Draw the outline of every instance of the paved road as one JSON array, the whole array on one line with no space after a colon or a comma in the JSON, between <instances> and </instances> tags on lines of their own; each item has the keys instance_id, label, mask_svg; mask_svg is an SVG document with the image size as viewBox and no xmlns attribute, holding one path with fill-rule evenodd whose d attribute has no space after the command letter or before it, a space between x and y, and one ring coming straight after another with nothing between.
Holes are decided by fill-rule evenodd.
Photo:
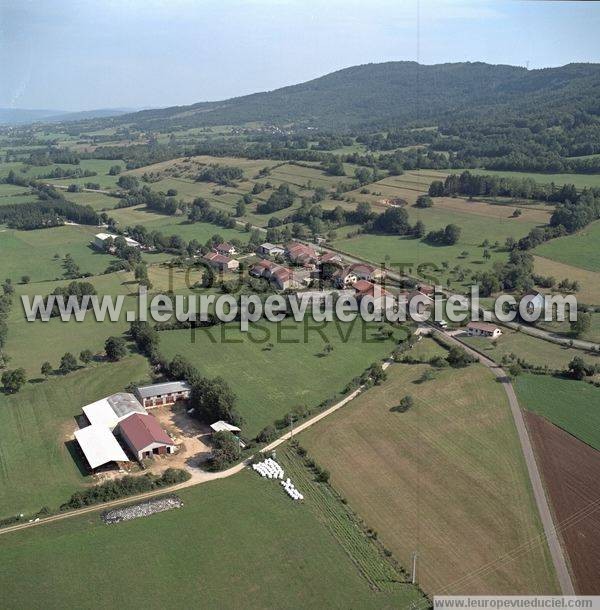
<instances>
[{"instance_id":1,"label":"paved road","mask_svg":"<svg viewBox=\"0 0 600 610\"><path fill-rule=\"evenodd\" d=\"M192 478L184 482L167 488L163 488L101 504L61 513L44 518L36 522L21 523L0 529L0 535L7 534L13 532L99 511L107 510L125 504L133 504L150 498L175 492L193 486L209 482L214 480L226 478L239 472L249 465L251 457L244 461L226 470L218 472L207 472L197 468L188 468ZM325 410L299 425L291 432L286 433L262 449L263 453L271 451L291 438L295 434L308 428L344 406L360 394L365 386L361 386L344 398ZM382 364L382 368L386 369L391 363L391 359Z\"/></svg>"},{"instance_id":2,"label":"paved road","mask_svg":"<svg viewBox=\"0 0 600 610\"><path fill-rule=\"evenodd\" d=\"M546 496L542 480L520 406L510 379L502 368L488 358L470 348L454 335L446 332L444 334L448 340L459 345L492 371L495 376L500 380L507 395L527 468L544 531L561 589L563 595L575 595L574 588L563 550L557 532Z\"/></svg>"}]
</instances>

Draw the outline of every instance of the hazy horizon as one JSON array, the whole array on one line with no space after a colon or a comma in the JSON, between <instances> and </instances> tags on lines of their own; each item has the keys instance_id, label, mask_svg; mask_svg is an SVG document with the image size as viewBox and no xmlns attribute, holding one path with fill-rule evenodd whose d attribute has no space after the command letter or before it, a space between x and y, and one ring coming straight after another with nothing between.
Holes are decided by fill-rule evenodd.
<instances>
[{"instance_id":1,"label":"hazy horizon","mask_svg":"<svg viewBox=\"0 0 600 610\"><path fill-rule=\"evenodd\" d=\"M428 64L474 61L536 68L553 67L575 62L600 63L600 46L595 42L600 16L593 3L498 2L482 1L447 2L374 0L367 8L356 0L315 2L309 14L300 0L239 0L194 2L190 0L109 0L101 6L86 1L60 0L47 6L35 1L0 0L0 49L5 60L0 81L0 108L73 112L116 108L137 109L182 105L226 99L300 83L354 65L392 61L417 61Z\"/></svg>"}]
</instances>

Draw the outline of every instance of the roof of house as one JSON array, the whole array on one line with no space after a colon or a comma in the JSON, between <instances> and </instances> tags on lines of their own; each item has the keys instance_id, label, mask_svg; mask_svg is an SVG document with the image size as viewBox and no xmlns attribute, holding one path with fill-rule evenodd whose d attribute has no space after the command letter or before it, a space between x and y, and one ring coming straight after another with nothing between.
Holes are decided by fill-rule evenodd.
<instances>
[{"instance_id":1,"label":"roof of house","mask_svg":"<svg viewBox=\"0 0 600 610\"><path fill-rule=\"evenodd\" d=\"M232 261L232 259L216 252L210 252L204 255L204 259L210 262L214 262L220 264L227 264Z\"/></svg>"},{"instance_id":2,"label":"roof of house","mask_svg":"<svg viewBox=\"0 0 600 610\"><path fill-rule=\"evenodd\" d=\"M353 288L358 292L362 293L368 291L373 285L372 283L366 280L358 280L352 284Z\"/></svg>"},{"instance_id":3,"label":"roof of house","mask_svg":"<svg viewBox=\"0 0 600 610\"><path fill-rule=\"evenodd\" d=\"M173 441L159 423L154 416L147 414L134 413L120 422L119 427L120 431L127 439L136 451L140 451L154 443L158 443L168 445L174 445Z\"/></svg>"},{"instance_id":4,"label":"roof of house","mask_svg":"<svg viewBox=\"0 0 600 610\"><path fill-rule=\"evenodd\" d=\"M283 282L291 278L292 276L292 271L285 267L278 267L272 272L272 276Z\"/></svg>"},{"instance_id":5,"label":"roof of house","mask_svg":"<svg viewBox=\"0 0 600 610\"><path fill-rule=\"evenodd\" d=\"M489 332L493 332L498 329L500 330L498 326L490 323L480 322L470 322L466 325L468 329L475 329L484 331Z\"/></svg>"},{"instance_id":6,"label":"roof of house","mask_svg":"<svg viewBox=\"0 0 600 610\"><path fill-rule=\"evenodd\" d=\"M334 252L325 252L321 257L321 261L322 263L326 263L332 261L340 261L342 260L340 255Z\"/></svg>"},{"instance_id":7,"label":"roof of house","mask_svg":"<svg viewBox=\"0 0 600 610\"><path fill-rule=\"evenodd\" d=\"M356 263L347 268L347 273L353 272L356 273L364 273L371 274L376 271L375 267L367 264L360 263Z\"/></svg>"},{"instance_id":8,"label":"roof of house","mask_svg":"<svg viewBox=\"0 0 600 610\"><path fill-rule=\"evenodd\" d=\"M296 242L292 242L286 246L287 251L290 257L295 258L301 257L306 258L316 258L316 253L314 249L310 246Z\"/></svg>"},{"instance_id":9,"label":"roof of house","mask_svg":"<svg viewBox=\"0 0 600 610\"><path fill-rule=\"evenodd\" d=\"M137 387L136 390L138 395L142 398L149 398L161 395L177 392L190 391L191 387L186 381L173 381Z\"/></svg>"},{"instance_id":10,"label":"roof of house","mask_svg":"<svg viewBox=\"0 0 600 610\"><path fill-rule=\"evenodd\" d=\"M89 464L92 469L113 461L120 462L125 462L129 461L125 453L109 428L103 425L91 425L75 431L75 437L81 448Z\"/></svg>"},{"instance_id":11,"label":"roof of house","mask_svg":"<svg viewBox=\"0 0 600 610\"><path fill-rule=\"evenodd\" d=\"M116 393L85 406L82 409L91 425L100 425L113 429L120 420L133 413L146 413L146 411L133 394L129 393Z\"/></svg>"},{"instance_id":12,"label":"roof of house","mask_svg":"<svg viewBox=\"0 0 600 610\"><path fill-rule=\"evenodd\" d=\"M221 250L228 251L228 252L233 249L235 249L233 245L227 242L224 242L219 244L214 248L217 250Z\"/></svg>"},{"instance_id":13,"label":"roof of house","mask_svg":"<svg viewBox=\"0 0 600 610\"><path fill-rule=\"evenodd\" d=\"M226 422L222 420L220 420L210 425L211 429L216 432L226 431L233 432L241 432L240 428Z\"/></svg>"},{"instance_id":14,"label":"roof of house","mask_svg":"<svg viewBox=\"0 0 600 610\"><path fill-rule=\"evenodd\" d=\"M260 247L265 250L272 250L274 249L279 250L283 252L285 250L279 246L276 245L269 242L264 242Z\"/></svg>"}]
</instances>

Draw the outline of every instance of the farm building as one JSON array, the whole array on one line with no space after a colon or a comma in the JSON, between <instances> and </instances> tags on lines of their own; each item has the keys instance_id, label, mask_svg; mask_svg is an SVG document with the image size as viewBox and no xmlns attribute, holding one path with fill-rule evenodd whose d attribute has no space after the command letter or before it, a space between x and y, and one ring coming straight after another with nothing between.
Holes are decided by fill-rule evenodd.
<instances>
[{"instance_id":1,"label":"farm building","mask_svg":"<svg viewBox=\"0 0 600 610\"><path fill-rule=\"evenodd\" d=\"M92 243L96 248L101 249L105 249L105 243L108 239L112 239L113 241L119 237L123 238L128 246L136 248L141 248L140 243L133 239L125 236L121 236L113 234L104 233L100 233L95 235Z\"/></svg>"},{"instance_id":2,"label":"farm building","mask_svg":"<svg viewBox=\"0 0 600 610\"><path fill-rule=\"evenodd\" d=\"M219 432L226 431L234 433L238 433L241 431L239 427L233 425L226 422L222 420L220 420L210 425L210 428L215 432Z\"/></svg>"},{"instance_id":3,"label":"farm building","mask_svg":"<svg viewBox=\"0 0 600 610\"><path fill-rule=\"evenodd\" d=\"M160 425L154 416L147 414L134 413L119 423L119 432L124 441L134 454L139 461L154 455L162 455L174 453L176 449L175 444L166 432Z\"/></svg>"},{"instance_id":4,"label":"farm building","mask_svg":"<svg viewBox=\"0 0 600 610\"><path fill-rule=\"evenodd\" d=\"M134 413L146 413L144 408L132 393L117 393L85 406L82 409L89 423L93 426L102 426L107 428L112 431L121 420Z\"/></svg>"},{"instance_id":5,"label":"farm building","mask_svg":"<svg viewBox=\"0 0 600 610\"><path fill-rule=\"evenodd\" d=\"M184 381L177 381L173 382L169 382L137 387L135 392L140 402L145 408L149 408L174 404L175 402L189 398L191 386Z\"/></svg>"},{"instance_id":6,"label":"farm building","mask_svg":"<svg viewBox=\"0 0 600 610\"><path fill-rule=\"evenodd\" d=\"M239 268L239 262L235 259L230 258L227 256L220 254L216 252L212 252L206 254L203 258L209 265L218 269L221 271L232 271Z\"/></svg>"},{"instance_id":7,"label":"farm building","mask_svg":"<svg viewBox=\"0 0 600 610\"><path fill-rule=\"evenodd\" d=\"M269 257L282 256L285 254L285 250L279 246L267 242L260 245L257 249L257 254L260 256Z\"/></svg>"},{"instance_id":8,"label":"farm building","mask_svg":"<svg viewBox=\"0 0 600 610\"><path fill-rule=\"evenodd\" d=\"M469 322L467 326L467 332L469 336L482 336L489 337L494 339L500 336L502 332L500 328L493 324L481 322Z\"/></svg>"},{"instance_id":9,"label":"farm building","mask_svg":"<svg viewBox=\"0 0 600 610\"><path fill-rule=\"evenodd\" d=\"M92 470L112 462L118 463L123 462L130 462L119 443L109 428L101 424L99 425L91 425L75 431L74 435L89 465Z\"/></svg>"},{"instance_id":10,"label":"farm building","mask_svg":"<svg viewBox=\"0 0 600 610\"><path fill-rule=\"evenodd\" d=\"M214 250L219 254L226 256L234 256L237 252L235 246L227 242L223 242L214 247Z\"/></svg>"}]
</instances>

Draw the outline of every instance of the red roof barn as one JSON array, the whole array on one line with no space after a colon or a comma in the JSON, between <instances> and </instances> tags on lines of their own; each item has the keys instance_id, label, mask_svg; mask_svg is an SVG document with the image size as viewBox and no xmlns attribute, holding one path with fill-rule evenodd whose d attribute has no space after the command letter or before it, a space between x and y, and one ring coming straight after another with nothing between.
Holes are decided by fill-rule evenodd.
<instances>
[{"instance_id":1,"label":"red roof barn","mask_svg":"<svg viewBox=\"0 0 600 610\"><path fill-rule=\"evenodd\" d=\"M160 425L154 416L147 414L134 413L123 420L119 424L119 430L123 439L139 460L158 454L159 455L170 453L174 453L176 447L173 441Z\"/></svg>"}]
</instances>

